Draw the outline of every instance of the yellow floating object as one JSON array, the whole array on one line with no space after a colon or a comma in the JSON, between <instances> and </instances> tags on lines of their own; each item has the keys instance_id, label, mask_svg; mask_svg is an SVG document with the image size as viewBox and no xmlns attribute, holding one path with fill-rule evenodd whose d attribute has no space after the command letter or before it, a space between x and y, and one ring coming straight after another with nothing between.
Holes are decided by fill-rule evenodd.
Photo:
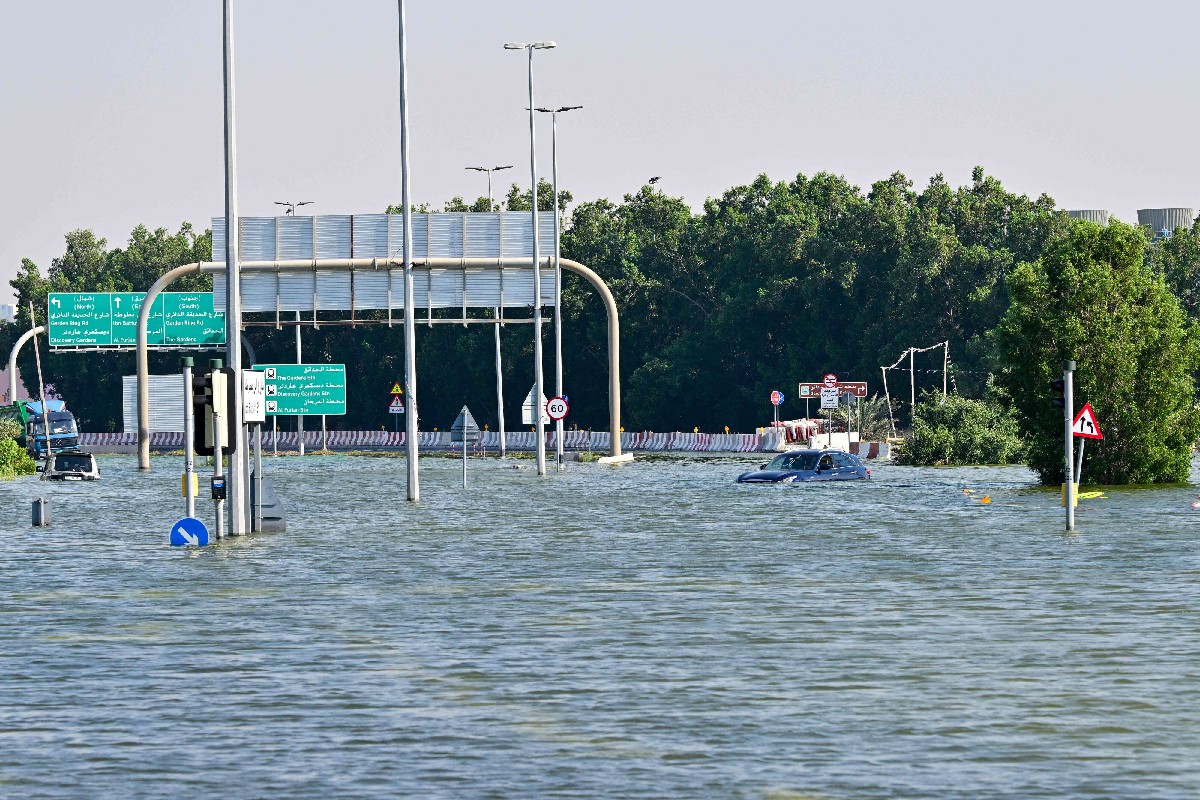
<instances>
[{"instance_id":1,"label":"yellow floating object","mask_svg":"<svg viewBox=\"0 0 1200 800\"><path fill-rule=\"evenodd\" d=\"M978 501L982 504L990 504L992 501L989 495L985 495Z\"/></svg>"}]
</instances>

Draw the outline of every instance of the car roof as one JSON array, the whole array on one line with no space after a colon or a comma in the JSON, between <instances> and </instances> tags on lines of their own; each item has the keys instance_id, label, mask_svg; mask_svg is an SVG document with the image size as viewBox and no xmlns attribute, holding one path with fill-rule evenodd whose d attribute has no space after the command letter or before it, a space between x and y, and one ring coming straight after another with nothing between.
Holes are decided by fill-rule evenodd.
<instances>
[{"instance_id":1,"label":"car roof","mask_svg":"<svg viewBox=\"0 0 1200 800\"><path fill-rule=\"evenodd\" d=\"M809 454L841 453L841 454L850 455L848 452L840 449L821 449L805 448L807 449L790 450L785 452L786 455Z\"/></svg>"}]
</instances>

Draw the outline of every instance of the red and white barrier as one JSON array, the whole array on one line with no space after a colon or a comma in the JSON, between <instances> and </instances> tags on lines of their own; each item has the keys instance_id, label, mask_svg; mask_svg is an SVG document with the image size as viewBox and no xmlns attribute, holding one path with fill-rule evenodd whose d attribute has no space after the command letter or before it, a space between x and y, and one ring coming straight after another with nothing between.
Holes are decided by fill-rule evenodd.
<instances>
[{"instance_id":1,"label":"red and white barrier","mask_svg":"<svg viewBox=\"0 0 1200 800\"><path fill-rule=\"evenodd\" d=\"M776 452L785 448L785 430L767 428L763 433L745 434L722 434L679 432L625 432L621 434L622 449L631 452ZM350 450L366 448L402 448L405 444L405 433L390 431L328 431L325 438L329 449ZM572 430L564 432L564 449L576 451L589 450L603 452L609 449L610 434L605 431ZM100 449L137 447L137 433L80 433L81 447ZM864 459L886 459L891 456L888 442L853 442L849 451ZM418 445L421 449L446 450L451 448L449 431L419 432ZM279 432L277 444L270 429L263 429L263 445L265 449L298 449L297 432ZM506 448L515 451L535 450L536 433L529 431L506 432ZM175 432L156 432L151 435L151 448L174 449L183 447L183 434ZM480 445L487 450L499 450L499 432L485 431ZM304 440L307 449L316 450L322 446L322 433L318 431L305 431ZM555 449L555 432L546 430L546 450Z\"/></svg>"}]
</instances>

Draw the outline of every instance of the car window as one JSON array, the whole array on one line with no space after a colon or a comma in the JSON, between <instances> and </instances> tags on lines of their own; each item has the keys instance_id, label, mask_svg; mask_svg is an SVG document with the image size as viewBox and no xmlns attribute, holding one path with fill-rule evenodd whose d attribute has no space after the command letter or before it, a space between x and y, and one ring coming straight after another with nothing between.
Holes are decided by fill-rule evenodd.
<instances>
[{"instance_id":1,"label":"car window","mask_svg":"<svg viewBox=\"0 0 1200 800\"><path fill-rule=\"evenodd\" d=\"M816 460L816 454L812 453L797 453L789 461L787 469L794 470L805 470L810 471L814 469L814 463Z\"/></svg>"},{"instance_id":2,"label":"car window","mask_svg":"<svg viewBox=\"0 0 1200 800\"><path fill-rule=\"evenodd\" d=\"M818 467L820 469L828 469L832 467L832 459L830 454L826 454L821 457Z\"/></svg>"},{"instance_id":3,"label":"car window","mask_svg":"<svg viewBox=\"0 0 1200 800\"><path fill-rule=\"evenodd\" d=\"M834 463L835 467L842 468L851 467L855 466L850 458L847 454L837 453L833 455Z\"/></svg>"},{"instance_id":4,"label":"car window","mask_svg":"<svg viewBox=\"0 0 1200 800\"><path fill-rule=\"evenodd\" d=\"M92 467L92 461L91 456L67 455L60 454L54 457L54 468L61 471L70 471L89 472Z\"/></svg>"}]
</instances>

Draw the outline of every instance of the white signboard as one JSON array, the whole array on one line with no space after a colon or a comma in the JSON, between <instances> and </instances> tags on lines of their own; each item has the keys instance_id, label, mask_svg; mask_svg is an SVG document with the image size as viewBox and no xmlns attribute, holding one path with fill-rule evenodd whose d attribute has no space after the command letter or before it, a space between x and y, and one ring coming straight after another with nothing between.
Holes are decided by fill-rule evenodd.
<instances>
[{"instance_id":1,"label":"white signboard","mask_svg":"<svg viewBox=\"0 0 1200 800\"><path fill-rule=\"evenodd\" d=\"M252 370L242 370L243 390L243 423L264 423L266 418L265 409L265 376L263 372Z\"/></svg>"},{"instance_id":2,"label":"white signboard","mask_svg":"<svg viewBox=\"0 0 1200 800\"><path fill-rule=\"evenodd\" d=\"M831 388L821 388L821 409L835 409L839 407L839 390L835 387Z\"/></svg>"},{"instance_id":3,"label":"white signboard","mask_svg":"<svg viewBox=\"0 0 1200 800\"><path fill-rule=\"evenodd\" d=\"M535 395L536 385L531 389L522 406L522 422L526 425L535 425L533 407L533 399ZM549 424L551 420L546 413L546 408L547 400L543 394L537 408L541 409L542 423Z\"/></svg>"}]
</instances>

